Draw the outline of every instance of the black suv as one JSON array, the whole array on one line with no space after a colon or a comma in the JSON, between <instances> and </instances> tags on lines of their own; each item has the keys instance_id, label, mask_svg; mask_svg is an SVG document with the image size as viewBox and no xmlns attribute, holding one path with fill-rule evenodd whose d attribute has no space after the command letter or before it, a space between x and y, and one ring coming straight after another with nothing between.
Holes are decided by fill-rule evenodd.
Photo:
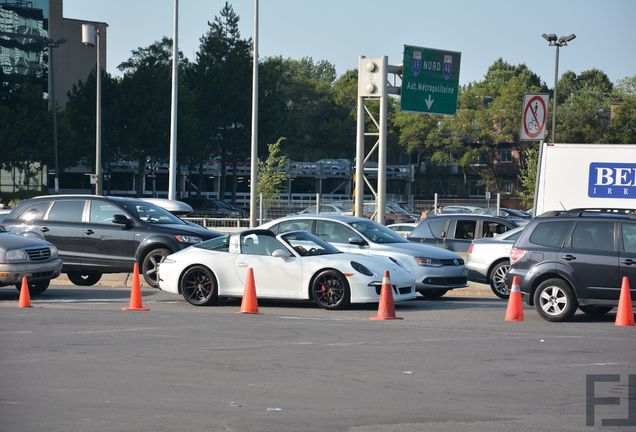
<instances>
[{"instance_id":1,"label":"black suv","mask_svg":"<svg viewBox=\"0 0 636 432\"><path fill-rule=\"evenodd\" d=\"M103 273L131 272L135 261L140 262L140 270L149 286L158 287L157 266L168 255L196 243L220 236L220 233L187 223L157 205L134 198L110 197L90 195L58 195L54 196L41 196L24 201L7 216L3 223L6 229L11 232L39 237L48 241L56 246L63 261L63 271L74 284L85 286L93 285L99 281Z\"/></svg>"},{"instance_id":2,"label":"black suv","mask_svg":"<svg viewBox=\"0 0 636 432\"><path fill-rule=\"evenodd\" d=\"M522 220L510 219L484 215L470 214L441 214L443 215L430 216L425 219L408 235L407 239L412 241L431 244L458 252L467 252L472 240L484 237L492 237L528 222Z\"/></svg>"},{"instance_id":3,"label":"black suv","mask_svg":"<svg viewBox=\"0 0 636 432\"><path fill-rule=\"evenodd\" d=\"M584 313L598 315L607 313L618 304L622 277L627 276L632 283L631 296L635 299L636 277L636 212L604 209L575 210L548 212L532 220L515 243L511 252L511 267L506 277L506 285L511 288L514 275L519 277L521 291L527 298L528 304L533 305L541 317L549 321L562 321L570 319L579 307Z\"/></svg>"}]
</instances>

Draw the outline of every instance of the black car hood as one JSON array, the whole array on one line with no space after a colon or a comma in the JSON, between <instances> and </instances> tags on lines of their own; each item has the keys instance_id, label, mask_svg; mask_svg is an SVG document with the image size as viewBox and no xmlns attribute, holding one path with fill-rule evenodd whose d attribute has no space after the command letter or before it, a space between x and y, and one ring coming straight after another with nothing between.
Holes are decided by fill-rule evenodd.
<instances>
[{"instance_id":1,"label":"black car hood","mask_svg":"<svg viewBox=\"0 0 636 432\"><path fill-rule=\"evenodd\" d=\"M194 235L208 239L214 238L223 235L221 232L207 229L203 227L186 224L146 224L146 226L151 227L153 230L162 231L169 234L175 234Z\"/></svg>"}]
</instances>

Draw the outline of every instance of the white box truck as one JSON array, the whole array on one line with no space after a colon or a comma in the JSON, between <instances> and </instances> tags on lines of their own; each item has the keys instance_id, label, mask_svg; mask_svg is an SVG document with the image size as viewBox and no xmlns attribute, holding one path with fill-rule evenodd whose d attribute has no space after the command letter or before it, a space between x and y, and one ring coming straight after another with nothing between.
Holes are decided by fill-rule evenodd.
<instances>
[{"instance_id":1,"label":"white box truck","mask_svg":"<svg viewBox=\"0 0 636 432\"><path fill-rule=\"evenodd\" d=\"M534 215L539 215L547 211L564 210L579 208L599 208L636 209L636 144L551 144L543 143L540 149L535 198Z\"/></svg>"}]
</instances>

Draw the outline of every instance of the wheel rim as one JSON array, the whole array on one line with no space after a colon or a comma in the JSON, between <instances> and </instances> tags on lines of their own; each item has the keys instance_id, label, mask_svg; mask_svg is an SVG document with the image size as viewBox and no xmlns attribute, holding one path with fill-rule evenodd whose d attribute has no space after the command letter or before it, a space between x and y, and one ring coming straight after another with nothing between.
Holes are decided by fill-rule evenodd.
<instances>
[{"instance_id":1,"label":"wheel rim","mask_svg":"<svg viewBox=\"0 0 636 432\"><path fill-rule=\"evenodd\" d=\"M339 278L332 274L321 276L314 282L314 297L319 304L326 307L333 307L338 305L343 300L345 289L343 282Z\"/></svg>"},{"instance_id":2,"label":"wheel rim","mask_svg":"<svg viewBox=\"0 0 636 432\"><path fill-rule=\"evenodd\" d=\"M144 269L144 273L147 278L154 283L158 285L158 277L157 273L159 264L160 264L165 260L166 256L162 253L156 253L148 255L146 259Z\"/></svg>"},{"instance_id":3,"label":"wheel rim","mask_svg":"<svg viewBox=\"0 0 636 432\"><path fill-rule=\"evenodd\" d=\"M182 283L182 292L185 298L194 303L203 303L211 296L215 288L215 283L211 276L206 272L200 269L194 269L189 271L184 275Z\"/></svg>"},{"instance_id":4,"label":"wheel rim","mask_svg":"<svg viewBox=\"0 0 636 432\"><path fill-rule=\"evenodd\" d=\"M505 284L505 278L508 271L510 267L509 265L502 265L495 269L492 278L493 283L495 290L503 295L509 295L509 290Z\"/></svg>"},{"instance_id":5,"label":"wheel rim","mask_svg":"<svg viewBox=\"0 0 636 432\"><path fill-rule=\"evenodd\" d=\"M567 297L565 291L559 287L555 286L549 286L541 292L539 299L541 309L547 314L551 316L561 315L567 306Z\"/></svg>"}]
</instances>

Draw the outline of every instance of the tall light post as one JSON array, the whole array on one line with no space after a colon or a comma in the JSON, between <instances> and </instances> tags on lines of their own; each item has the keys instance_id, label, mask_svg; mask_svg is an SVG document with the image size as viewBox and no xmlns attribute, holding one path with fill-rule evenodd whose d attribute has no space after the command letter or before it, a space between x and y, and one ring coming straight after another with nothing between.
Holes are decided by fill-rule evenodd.
<instances>
[{"instance_id":1,"label":"tall light post","mask_svg":"<svg viewBox=\"0 0 636 432\"><path fill-rule=\"evenodd\" d=\"M57 40L49 39L47 40L47 44L49 52L49 72L50 94L50 109L52 110L53 122L53 134L54 156L54 170L55 168L54 186L55 192L59 194L59 171L58 156L57 123L57 109L55 97L54 63L53 58L54 49L59 47L62 44L66 42L66 39L62 38Z\"/></svg>"},{"instance_id":2,"label":"tall light post","mask_svg":"<svg viewBox=\"0 0 636 432\"><path fill-rule=\"evenodd\" d=\"M96 173L95 194L99 196L102 192L102 187L101 140L101 79L100 56L100 32L98 27L93 24L82 24L82 44L90 47L95 46L97 54L96 67Z\"/></svg>"},{"instance_id":3,"label":"tall light post","mask_svg":"<svg viewBox=\"0 0 636 432\"><path fill-rule=\"evenodd\" d=\"M256 211L257 196L258 168L258 32L259 4L258 0L254 0L254 23L253 56L252 108L251 146L250 175L250 227L255 227L257 218Z\"/></svg>"},{"instance_id":4,"label":"tall light post","mask_svg":"<svg viewBox=\"0 0 636 432\"><path fill-rule=\"evenodd\" d=\"M549 44L549 46L556 46L555 63L555 75L554 79L553 102L552 124L551 129L551 142L554 143L555 139L556 112L557 104L557 91L558 77L559 55L559 51L560 47L565 46L575 38L575 34L571 34L566 36L557 37L557 35L553 33L547 34L543 33L542 36Z\"/></svg>"}]
</instances>

